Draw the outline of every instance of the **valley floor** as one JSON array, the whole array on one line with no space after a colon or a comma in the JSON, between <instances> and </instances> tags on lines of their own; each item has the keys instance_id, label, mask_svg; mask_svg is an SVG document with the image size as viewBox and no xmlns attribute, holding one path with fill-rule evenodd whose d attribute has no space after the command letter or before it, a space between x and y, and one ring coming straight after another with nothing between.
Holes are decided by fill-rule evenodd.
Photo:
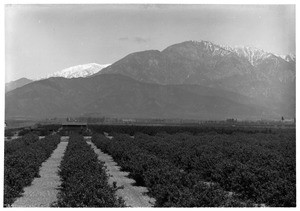
<instances>
[{"instance_id":1,"label":"valley floor","mask_svg":"<svg viewBox=\"0 0 300 211\"><path fill-rule=\"evenodd\" d=\"M91 127L87 130L82 130L75 132L68 129L61 129L44 137L40 134L28 133L17 139L5 142L4 201L4 206L23 207L198 207L296 207L296 165L295 130L291 129L249 128L245 129L237 128L166 127L122 126L113 126L99 125Z\"/></svg>"}]
</instances>

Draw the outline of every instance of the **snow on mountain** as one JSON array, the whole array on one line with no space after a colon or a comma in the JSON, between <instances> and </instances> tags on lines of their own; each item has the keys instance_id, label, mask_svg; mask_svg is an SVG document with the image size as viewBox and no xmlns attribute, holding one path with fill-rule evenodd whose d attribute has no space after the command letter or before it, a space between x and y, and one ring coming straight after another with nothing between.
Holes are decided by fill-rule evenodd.
<instances>
[{"instance_id":1,"label":"snow on mountain","mask_svg":"<svg viewBox=\"0 0 300 211\"><path fill-rule=\"evenodd\" d=\"M192 41L192 43L200 47L201 46L204 50L208 52L212 55L215 56L217 55L222 56L230 54L232 51L232 49L227 46L223 46L221 45L215 44L209 41Z\"/></svg>"},{"instance_id":2,"label":"snow on mountain","mask_svg":"<svg viewBox=\"0 0 300 211\"><path fill-rule=\"evenodd\" d=\"M295 62L296 59L294 54L290 54L286 55L277 55L286 61L289 62Z\"/></svg>"},{"instance_id":3,"label":"snow on mountain","mask_svg":"<svg viewBox=\"0 0 300 211\"><path fill-rule=\"evenodd\" d=\"M264 50L252 47L247 47L244 46L240 47L236 47L231 49L238 54L241 57L247 58L248 61L254 66L255 66L260 62L263 60L274 57L275 59L275 55L271 53L267 52L264 51Z\"/></svg>"},{"instance_id":4,"label":"snow on mountain","mask_svg":"<svg viewBox=\"0 0 300 211\"><path fill-rule=\"evenodd\" d=\"M241 46L230 47L230 46L216 44L209 41L200 41L202 42L195 41L191 41L194 43L200 45L204 45L204 48L208 51L213 55L222 55L220 56L231 54L229 53L234 53L241 57L247 58L247 59L254 67L258 63L266 59L270 58L277 59L281 58L287 62L295 62L295 56L294 54L282 55L278 55L273 53L267 52L261 49L255 47Z\"/></svg>"},{"instance_id":5,"label":"snow on mountain","mask_svg":"<svg viewBox=\"0 0 300 211\"><path fill-rule=\"evenodd\" d=\"M231 46L216 44L209 41L192 41L193 44L200 47L202 49L211 55L214 56L218 55L219 56L226 56L230 54L234 54L240 57L246 58L253 67L263 60L270 58L272 58L276 59L276 57L281 58L288 62L290 61L294 61L294 57L291 55L278 56L278 55L270 53L258 48L253 47L239 46L231 47Z\"/></svg>"},{"instance_id":6,"label":"snow on mountain","mask_svg":"<svg viewBox=\"0 0 300 211\"><path fill-rule=\"evenodd\" d=\"M90 76L98 72L104 68L110 65L111 64L104 64L91 63L87 64L79 65L67 68L60 71L58 71L48 75L46 78L55 77L73 78L86 77Z\"/></svg>"}]
</instances>

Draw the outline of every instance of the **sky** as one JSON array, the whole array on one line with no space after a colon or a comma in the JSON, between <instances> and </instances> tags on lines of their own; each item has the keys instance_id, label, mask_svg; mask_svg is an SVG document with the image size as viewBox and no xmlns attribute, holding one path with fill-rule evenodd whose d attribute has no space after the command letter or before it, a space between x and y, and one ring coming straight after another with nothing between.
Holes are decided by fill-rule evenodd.
<instances>
[{"instance_id":1,"label":"sky","mask_svg":"<svg viewBox=\"0 0 300 211\"><path fill-rule=\"evenodd\" d=\"M113 63L131 53L151 49L162 50L173 44L189 40L194 40L198 41L205 40L223 45L236 46L250 46L262 49L269 52L282 55L291 53L295 55L295 6L289 5L155 5L149 4L137 5L49 5L6 5L5 10L5 81L9 82L23 77L34 79L44 77L49 74L76 65L90 63L108 64Z\"/></svg>"}]
</instances>

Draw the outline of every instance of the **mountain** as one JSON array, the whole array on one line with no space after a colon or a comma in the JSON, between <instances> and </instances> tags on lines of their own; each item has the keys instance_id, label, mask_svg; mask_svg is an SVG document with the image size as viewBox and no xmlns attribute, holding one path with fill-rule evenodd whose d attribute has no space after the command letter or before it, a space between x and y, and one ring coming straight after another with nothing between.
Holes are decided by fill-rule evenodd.
<instances>
[{"instance_id":1,"label":"mountain","mask_svg":"<svg viewBox=\"0 0 300 211\"><path fill-rule=\"evenodd\" d=\"M100 71L104 68L110 65L108 64L102 64L91 63L87 64L79 65L67 68L60 71L55 72L47 76L46 78L55 77L73 78L86 77L90 76Z\"/></svg>"},{"instance_id":2,"label":"mountain","mask_svg":"<svg viewBox=\"0 0 300 211\"><path fill-rule=\"evenodd\" d=\"M162 51L152 50L137 52L128 55L91 76L76 78L65 78L69 74L62 74L63 77L52 77L27 84L20 89L16 89L6 93L5 102L5 110L6 118L26 117L34 118L79 116L93 113L102 116L143 118L172 118L218 120L227 118L250 119L280 119L283 115L286 119L295 117L295 55L280 56L255 48L222 46L206 41L188 41L169 46ZM70 69L78 70L82 73L86 66L90 67L94 65L84 65Z\"/></svg>"},{"instance_id":3,"label":"mountain","mask_svg":"<svg viewBox=\"0 0 300 211\"><path fill-rule=\"evenodd\" d=\"M6 94L5 107L5 112L6 118L15 118L20 117L37 118L77 116L82 116L92 113L102 116L106 116L130 118L166 118L221 119L232 118L253 119L277 116L274 112L253 103L251 99L233 92L195 85L165 85L141 82L120 74L103 74L92 77L68 79L64 78L51 78L34 82L24 86L23 88L14 90Z\"/></svg>"},{"instance_id":4,"label":"mountain","mask_svg":"<svg viewBox=\"0 0 300 211\"><path fill-rule=\"evenodd\" d=\"M26 78L20 78L20 79L13 81L10 82L5 84L5 93L9 92L10 91L23 86L29 83L33 82L34 81Z\"/></svg>"},{"instance_id":5,"label":"mountain","mask_svg":"<svg viewBox=\"0 0 300 211\"><path fill-rule=\"evenodd\" d=\"M295 55L291 54L287 54L289 55L279 55L279 57L280 57L288 62L295 62L296 60L296 59Z\"/></svg>"},{"instance_id":6,"label":"mountain","mask_svg":"<svg viewBox=\"0 0 300 211\"><path fill-rule=\"evenodd\" d=\"M279 114L285 116L293 118L295 115L295 55L279 56L256 48L244 47L238 47L234 48L227 46L218 45L208 41L185 41L168 47L162 51L154 50L133 53L128 55L97 73L94 75L105 74L121 74L132 78L142 82L164 84L195 84L207 87L234 92L252 99L256 103L269 108Z\"/></svg>"}]
</instances>

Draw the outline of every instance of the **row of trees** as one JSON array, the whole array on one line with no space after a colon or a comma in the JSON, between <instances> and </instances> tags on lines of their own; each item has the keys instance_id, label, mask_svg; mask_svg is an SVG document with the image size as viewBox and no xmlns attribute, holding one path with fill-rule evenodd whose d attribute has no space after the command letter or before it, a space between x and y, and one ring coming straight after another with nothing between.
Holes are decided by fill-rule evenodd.
<instances>
[{"instance_id":1,"label":"row of trees","mask_svg":"<svg viewBox=\"0 0 300 211\"><path fill-rule=\"evenodd\" d=\"M108 177L106 174L103 164L99 162L97 156L88 144L84 140L82 136L75 134L70 135L70 136L68 145L65 154L61 163L59 172L62 182L58 196L58 201L52 206L65 207L123 207L125 202L121 199L116 197L115 193L117 189L108 185Z\"/></svg>"},{"instance_id":2,"label":"row of trees","mask_svg":"<svg viewBox=\"0 0 300 211\"><path fill-rule=\"evenodd\" d=\"M173 164L187 172L195 173L200 176L202 180L217 183L226 190L238 193L242 200L250 199L258 203L265 203L269 206L284 206L292 207L296 205L296 162L295 133L259 134L253 134L237 133L232 135L220 134L202 134L197 136L193 136L188 134L178 134L174 135L164 134L160 134L156 136L151 136L143 134L136 134L134 139L127 139L135 145L162 159L170 161Z\"/></svg>"},{"instance_id":3,"label":"row of trees","mask_svg":"<svg viewBox=\"0 0 300 211\"><path fill-rule=\"evenodd\" d=\"M56 135L51 135L39 140L38 136L30 134L21 138L13 141L5 142L4 169L4 207L9 206L13 203L16 198L20 196L23 191L23 188L30 185L34 178L39 176L39 169L42 163L49 158L52 152L57 146L60 141L60 136Z\"/></svg>"},{"instance_id":4,"label":"row of trees","mask_svg":"<svg viewBox=\"0 0 300 211\"><path fill-rule=\"evenodd\" d=\"M132 136L136 133L142 133L150 135L155 135L158 133L166 133L170 134L183 133L189 133L194 135L202 133L224 134L243 133L251 134L260 133L275 133L279 129L271 128L261 128L248 126L244 127L218 126L204 126L206 125L198 126L153 126L131 125L89 125L88 127L93 131L97 133L101 133L106 132L113 134L127 134Z\"/></svg>"},{"instance_id":5,"label":"row of trees","mask_svg":"<svg viewBox=\"0 0 300 211\"><path fill-rule=\"evenodd\" d=\"M43 125L39 124L34 127L28 128L24 128L19 131L18 135L21 136L22 136L29 133L33 133L39 136L45 136L49 135L53 132L58 130L61 126L60 124L55 124Z\"/></svg>"},{"instance_id":6,"label":"row of trees","mask_svg":"<svg viewBox=\"0 0 300 211\"><path fill-rule=\"evenodd\" d=\"M22 137L12 140L4 142L5 146L4 149L5 155L11 154L12 153L17 150L19 150L23 148L25 148L31 144L36 142L40 139L39 138L36 134L30 133L28 133Z\"/></svg>"},{"instance_id":7,"label":"row of trees","mask_svg":"<svg viewBox=\"0 0 300 211\"><path fill-rule=\"evenodd\" d=\"M203 181L199 175L193 172L189 173L182 170L166 159L162 159L157 156L138 146L132 141L132 138L126 135L120 135L110 140L102 135L94 135L91 140L97 147L113 156L114 160L122 167L122 170L131 172L129 176L136 180L136 185L146 186L148 188L150 196L156 199L155 206L160 207L207 207L230 206L246 206L252 203L243 203L239 201L233 196L231 196L216 183L208 184Z\"/></svg>"},{"instance_id":8,"label":"row of trees","mask_svg":"<svg viewBox=\"0 0 300 211\"><path fill-rule=\"evenodd\" d=\"M296 206L296 188L295 133L286 131L285 133L276 133L272 134L260 133L251 134L247 133L221 134L204 133L196 136L189 134L173 134L161 133L154 136L138 133L133 138L127 135L114 135L114 140L108 140L102 136L94 136L92 140L99 148L112 155L116 161L125 171L129 171L138 184L147 186L152 194L157 200L157 206L167 206L171 205L178 206L186 205L193 206L194 202L186 203L174 201L174 191L164 199L165 191L170 190L175 184L180 196L187 191L191 193L195 185L194 181L205 181L217 188L220 194L225 191L234 192L234 203L224 196L211 199L216 204L197 204L197 206L227 206L229 201L232 206L256 205L263 204L268 206L291 207ZM185 186L182 184L194 184Z\"/></svg>"}]
</instances>

